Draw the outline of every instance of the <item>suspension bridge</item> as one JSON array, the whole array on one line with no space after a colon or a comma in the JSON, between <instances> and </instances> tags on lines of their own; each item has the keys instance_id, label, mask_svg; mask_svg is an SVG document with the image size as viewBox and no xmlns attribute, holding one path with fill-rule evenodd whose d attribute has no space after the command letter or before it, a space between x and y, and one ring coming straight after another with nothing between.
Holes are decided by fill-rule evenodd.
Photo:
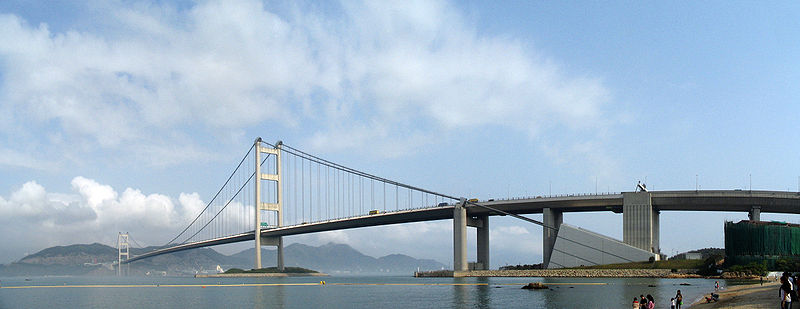
<instances>
[{"instance_id":1,"label":"suspension bridge","mask_svg":"<svg viewBox=\"0 0 800 309\"><path fill-rule=\"evenodd\" d=\"M255 268L262 268L261 246L277 247L277 268L284 269L282 237L317 232L415 222L453 219L453 270L489 269L489 216L511 216L543 227L544 267L560 267L646 260L650 257L660 258L659 213L664 210L689 211L746 211L752 220L759 220L761 212L800 213L800 192L735 190L649 191L577 195L543 196L500 200L478 201L421 188L380 177L326 160L281 142L269 143L257 138L220 188L195 218L179 233L158 249L134 257L129 254L128 234L120 234L118 244L120 265L172 252L238 242L255 241ZM623 214L623 241L616 240L563 223L563 212L611 211ZM467 263L467 226L477 229L477 262ZM543 213L543 222L521 215Z\"/></svg>"}]
</instances>

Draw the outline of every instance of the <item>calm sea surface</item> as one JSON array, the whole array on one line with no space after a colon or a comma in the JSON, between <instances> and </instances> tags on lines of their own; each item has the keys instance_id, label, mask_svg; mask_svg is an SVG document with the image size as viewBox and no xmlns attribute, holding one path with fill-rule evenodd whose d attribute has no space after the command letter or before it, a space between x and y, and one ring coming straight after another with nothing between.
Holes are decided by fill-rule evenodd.
<instances>
[{"instance_id":1,"label":"calm sea surface","mask_svg":"<svg viewBox=\"0 0 800 309\"><path fill-rule=\"evenodd\" d=\"M702 279L622 279L600 278L424 278L402 277L338 277L308 278L224 278L148 277L12 277L0 278L0 308L629 308L633 297L643 294L651 294L657 299L657 308L669 308L669 300L679 288L688 303L713 290L714 280ZM523 291L520 286L528 282L544 282L553 290ZM720 281L723 286L736 283ZM320 280L325 280L327 285L320 285ZM688 282L691 286L680 286Z\"/></svg>"}]
</instances>

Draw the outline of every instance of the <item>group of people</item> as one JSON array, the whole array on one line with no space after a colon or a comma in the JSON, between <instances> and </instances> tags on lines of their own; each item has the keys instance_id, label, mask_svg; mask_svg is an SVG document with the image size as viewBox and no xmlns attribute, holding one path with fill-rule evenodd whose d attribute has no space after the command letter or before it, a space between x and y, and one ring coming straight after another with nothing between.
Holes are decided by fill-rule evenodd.
<instances>
[{"instance_id":1,"label":"group of people","mask_svg":"<svg viewBox=\"0 0 800 309\"><path fill-rule=\"evenodd\" d=\"M655 302L653 296L649 294L645 296L641 294L639 298L633 298L632 309L655 309ZM676 296L670 299L671 306L669 307L672 309L680 309L683 303L683 297L680 290L677 290Z\"/></svg>"},{"instance_id":2,"label":"group of people","mask_svg":"<svg viewBox=\"0 0 800 309\"><path fill-rule=\"evenodd\" d=\"M791 276L788 272L784 272L780 278L781 285L779 290L779 294L781 302L781 309L787 309L791 308L792 301L796 301L798 298L796 279L797 281L797 276Z\"/></svg>"},{"instance_id":3,"label":"group of people","mask_svg":"<svg viewBox=\"0 0 800 309\"><path fill-rule=\"evenodd\" d=\"M706 303L716 302L719 301L719 294L714 293L720 290L720 286L718 281L715 281L714 290L714 292L710 293L709 296L704 296Z\"/></svg>"}]
</instances>

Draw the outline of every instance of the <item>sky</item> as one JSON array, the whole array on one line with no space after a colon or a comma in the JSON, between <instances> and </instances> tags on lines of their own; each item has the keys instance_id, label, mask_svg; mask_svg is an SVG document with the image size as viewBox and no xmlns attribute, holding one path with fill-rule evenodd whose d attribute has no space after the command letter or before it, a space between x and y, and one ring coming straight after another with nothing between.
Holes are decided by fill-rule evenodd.
<instances>
[{"instance_id":1,"label":"sky","mask_svg":"<svg viewBox=\"0 0 800 309\"><path fill-rule=\"evenodd\" d=\"M220 186L256 137L284 142L331 161L394 180L448 194L482 199L559 194L633 191L638 180L655 190L729 189L800 190L800 70L800 3L788 1L766 3L714 1L637 2L529 1L329 1L35 1L9 0L0 2L0 236L0 263L9 263L49 246L99 242L115 246L118 232L128 232L142 245L162 245L180 231ZM446 220L286 237L285 243L345 243L372 256L400 253L452 264L452 223ZM724 246L723 222L746 219L745 213L664 212L661 216L661 252L673 254L699 248ZM509 218L491 219L491 260L493 265L541 263L541 227ZM565 214L563 222L622 239L621 214L599 213ZM763 219L800 222L796 215L761 214ZM230 254L252 244L217 247ZM474 261L474 234L469 247Z\"/></svg>"}]
</instances>

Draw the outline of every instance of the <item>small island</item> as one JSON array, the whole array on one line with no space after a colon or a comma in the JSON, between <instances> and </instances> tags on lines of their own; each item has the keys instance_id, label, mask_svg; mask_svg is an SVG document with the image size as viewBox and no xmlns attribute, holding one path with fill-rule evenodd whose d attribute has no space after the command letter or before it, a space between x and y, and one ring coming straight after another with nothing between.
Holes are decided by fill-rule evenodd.
<instances>
[{"instance_id":1,"label":"small island","mask_svg":"<svg viewBox=\"0 0 800 309\"><path fill-rule=\"evenodd\" d=\"M268 267L257 269L245 270L237 268L232 268L222 273L216 274L198 274L194 276L197 278L216 278L239 277L296 277L309 276L313 277L324 276L329 276L327 274L300 267L286 267L281 271L276 267Z\"/></svg>"}]
</instances>

